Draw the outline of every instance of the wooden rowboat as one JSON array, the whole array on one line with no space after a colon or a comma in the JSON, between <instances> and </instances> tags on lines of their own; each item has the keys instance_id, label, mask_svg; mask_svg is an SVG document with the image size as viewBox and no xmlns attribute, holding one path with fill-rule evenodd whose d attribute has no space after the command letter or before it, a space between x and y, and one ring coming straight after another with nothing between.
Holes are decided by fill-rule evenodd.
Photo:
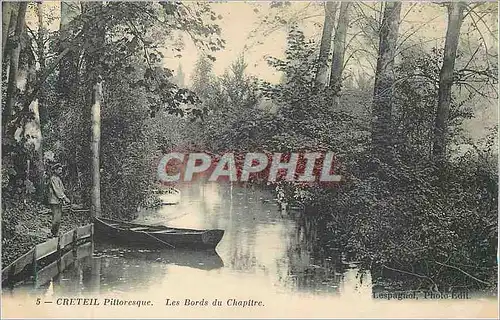
<instances>
[{"instance_id":1,"label":"wooden rowboat","mask_svg":"<svg viewBox=\"0 0 500 320\"><path fill-rule=\"evenodd\" d=\"M94 232L96 240L104 242L111 242L141 247L168 248L174 249L178 248L191 249L215 249L222 238L224 234L224 230L215 229L213 230L202 230L174 228L163 226L155 226L138 224L126 222L103 218L94 218Z\"/></svg>"}]
</instances>

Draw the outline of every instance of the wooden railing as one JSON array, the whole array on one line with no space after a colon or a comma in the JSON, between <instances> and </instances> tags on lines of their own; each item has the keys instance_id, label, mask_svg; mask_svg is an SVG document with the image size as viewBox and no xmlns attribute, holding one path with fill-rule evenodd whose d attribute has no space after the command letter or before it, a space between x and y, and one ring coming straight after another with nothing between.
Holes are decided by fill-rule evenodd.
<instances>
[{"instance_id":1,"label":"wooden railing","mask_svg":"<svg viewBox=\"0 0 500 320\"><path fill-rule=\"evenodd\" d=\"M62 254L60 258L52 262L34 273L34 287L37 288L48 282L75 262L85 257L92 256L93 250L93 243L88 242L73 248L75 249L66 252Z\"/></svg>"},{"instance_id":2,"label":"wooden railing","mask_svg":"<svg viewBox=\"0 0 500 320\"><path fill-rule=\"evenodd\" d=\"M93 238L93 224L88 224L65 233L58 237L53 238L43 243L37 245L6 267L2 269L2 283L6 282L10 282L17 276L24 271L31 270L33 271L33 275L37 276L37 268L38 262L50 256L55 256L53 263L43 268L40 272L46 269L50 270L49 266L61 260L68 261L69 256L66 252L77 247L79 245L86 242L91 242ZM54 272L48 272L51 274Z\"/></svg>"}]
</instances>

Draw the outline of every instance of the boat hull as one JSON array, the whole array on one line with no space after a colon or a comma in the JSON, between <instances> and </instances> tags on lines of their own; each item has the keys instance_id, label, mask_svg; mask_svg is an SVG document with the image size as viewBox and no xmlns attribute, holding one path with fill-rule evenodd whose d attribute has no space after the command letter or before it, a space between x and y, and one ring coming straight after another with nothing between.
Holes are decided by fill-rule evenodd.
<instances>
[{"instance_id":1,"label":"boat hull","mask_svg":"<svg viewBox=\"0 0 500 320\"><path fill-rule=\"evenodd\" d=\"M190 229L170 228L162 226L151 226L122 222L109 219L94 218L94 230L96 240L100 242L110 242L135 247L182 249L215 249L222 238L224 234L224 230L214 229L216 230L200 230Z\"/></svg>"}]
</instances>

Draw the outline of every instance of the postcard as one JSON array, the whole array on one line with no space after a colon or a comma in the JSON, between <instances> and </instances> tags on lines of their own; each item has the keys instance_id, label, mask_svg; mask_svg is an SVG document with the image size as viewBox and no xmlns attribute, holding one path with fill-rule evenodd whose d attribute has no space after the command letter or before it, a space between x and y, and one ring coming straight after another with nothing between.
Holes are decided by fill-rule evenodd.
<instances>
[{"instance_id":1,"label":"postcard","mask_svg":"<svg viewBox=\"0 0 500 320\"><path fill-rule=\"evenodd\" d=\"M7 318L387 318L498 318L498 2L322 1L2 1L2 305L2 317Z\"/></svg>"}]
</instances>

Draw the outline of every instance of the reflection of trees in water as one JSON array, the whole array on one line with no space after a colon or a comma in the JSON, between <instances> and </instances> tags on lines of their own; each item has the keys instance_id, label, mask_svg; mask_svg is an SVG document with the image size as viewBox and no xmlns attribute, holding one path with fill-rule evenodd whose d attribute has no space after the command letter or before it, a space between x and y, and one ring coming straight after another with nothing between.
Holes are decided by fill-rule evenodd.
<instances>
[{"instance_id":1,"label":"reflection of trees in water","mask_svg":"<svg viewBox=\"0 0 500 320\"><path fill-rule=\"evenodd\" d=\"M173 265L182 266L205 270L210 270L223 267L223 262L215 251L172 250L168 249L162 250L133 249L108 247L104 246L100 246L100 254L102 258L101 270L102 274L102 284L101 291L129 291L138 288L153 286L159 279L163 279L168 272L168 266Z\"/></svg>"},{"instance_id":2,"label":"reflection of trees in water","mask_svg":"<svg viewBox=\"0 0 500 320\"><path fill-rule=\"evenodd\" d=\"M155 264L147 260L135 259L126 254L132 250L121 248L119 250L104 253L101 258L101 292L114 292L127 291L150 286L159 279L164 277L168 265L161 266L160 264Z\"/></svg>"},{"instance_id":3,"label":"reflection of trees in water","mask_svg":"<svg viewBox=\"0 0 500 320\"><path fill-rule=\"evenodd\" d=\"M297 224L296 232L299 245L310 250L314 250L315 241L317 238L317 217L312 215L307 215L301 212L295 215L295 219Z\"/></svg>"},{"instance_id":4,"label":"reflection of trees in water","mask_svg":"<svg viewBox=\"0 0 500 320\"><path fill-rule=\"evenodd\" d=\"M203 199L200 204L200 211L203 215L204 223L205 226L209 226L211 228L221 228L220 223L220 219L219 215L221 211L224 206L224 200L226 196L227 190L221 186L217 184L205 184L200 187L202 193Z\"/></svg>"},{"instance_id":5,"label":"reflection of trees in water","mask_svg":"<svg viewBox=\"0 0 500 320\"><path fill-rule=\"evenodd\" d=\"M220 207L226 214L222 216L212 215L211 219L217 219L226 220L228 227L226 228L225 241L229 246L228 250L229 258L226 263L231 269L248 272L253 272L259 269L265 269L265 266L259 262L256 256L256 239L258 234L257 230L260 218L263 212L258 196L252 190L245 188L231 186L230 184L223 184L219 186L220 202Z\"/></svg>"},{"instance_id":6,"label":"reflection of trees in water","mask_svg":"<svg viewBox=\"0 0 500 320\"><path fill-rule=\"evenodd\" d=\"M339 255L326 254L325 251L318 248L318 220L316 215L306 215L302 213L297 213L293 218L296 222L296 228L290 231L290 241L287 242L288 277L283 281L289 281L296 289L315 292L338 292L343 277L341 260Z\"/></svg>"},{"instance_id":7,"label":"reflection of trees in water","mask_svg":"<svg viewBox=\"0 0 500 320\"><path fill-rule=\"evenodd\" d=\"M241 247L233 246L230 251L230 258L228 262L228 265L231 269L241 271L249 271L249 272L257 270L257 261L253 247Z\"/></svg>"},{"instance_id":8,"label":"reflection of trees in water","mask_svg":"<svg viewBox=\"0 0 500 320\"><path fill-rule=\"evenodd\" d=\"M53 294L57 296L80 295L78 294L98 293L100 290L100 266L101 262L99 257L88 256L84 258L77 260L65 270L52 279L53 289Z\"/></svg>"},{"instance_id":9,"label":"reflection of trees in water","mask_svg":"<svg viewBox=\"0 0 500 320\"><path fill-rule=\"evenodd\" d=\"M31 278L28 280L24 281L14 284L10 284L7 286L2 286L2 296L11 295L9 296L14 297L20 292L26 293L26 294L34 299L38 297L46 296L48 294L50 285L50 281L39 286L34 286L34 282Z\"/></svg>"},{"instance_id":10,"label":"reflection of trees in water","mask_svg":"<svg viewBox=\"0 0 500 320\"><path fill-rule=\"evenodd\" d=\"M233 269L248 272L255 272L259 270L265 273L271 272L281 285L295 290L333 292L337 291L341 278L341 273L337 272L339 264L334 258L315 252L314 248L317 232L316 221L313 216L301 216L293 217L292 221L279 219L279 209L273 202L269 202L269 196L265 191L239 187L233 188L231 193L230 186L220 187L222 196L221 203L222 209L229 213L228 226L225 240L229 247L229 258L226 265ZM267 257L265 251L272 247L276 248ZM267 258L272 255L272 264L267 264Z\"/></svg>"},{"instance_id":11,"label":"reflection of trees in water","mask_svg":"<svg viewBox=\"0 0 500 320\"><path fill-rule=\"evenodd\" d=\"M147 250L123 248L118 248L107 245L100 244L97 255L85 257L75 261L50 281L39 286L40 290L59 296L70 296L84 294L106 292L123 292L154 285L159 279L164 278L168 265L175 265L186 266L206 270L221 268L223 264L222 260L215 252L209 251L159 250ZM53 286L50 286L51 281Z\"/></svg>"},{"instance_id":12,"label":"reflection of trees in water","mask_svg":"<svg viewBox=\"0 0 500 320\"><path fill-rule=\"evenodd\" d=\"M93 243L87 243L77 247L73 250L66 252L56 260L49 263L38 269L36 274L20 283L14 287L12 292L22 290L41 296L64 296L85 293L99 292L100 278L99 279L100 269L100 262L98 258L92 257L93 247Z\"/></svg>"},{"instance_id":13,"label":"reflection of trees in water","mask_svg":"<svg viewBox=\"0 0 500 320\"><path fill-rule=\"evenodd\" d=\"M231 227L226 232L225 236L227 239L226 241L229 245L228 252L229 258L226 265L235 270L251 272L256 270L258 264L255 252L256 230L256 224L245 224L239 216L231 221L230 220Z\"/></svg>"},{"instance_id":14,"label":"reflection of trees in water","mask_svg":"<svg viewBox=\"0 0 500 320\"><path fill-rule=\"evenodd\" d=\"M53 280L53 285L54 294L58 296L75 296L96 293L115 291L126 291L139 285L147 285L152 282L155 278L151 276L153 269L147 264L143 263L139 265L125 262L121 258L113 257L87 257L76 262L67 270L57 276Z\"/></svg>"},{"instance_id":15,"label":"reflection of trees in water","mask_svg":"<svg viewBox=\"0 0 500 320\"><path fill-rule=\"evenodd\" d=\"M98 246L99 255L106 257L117 257L125 261L137 261L141 263L152 264L156 263L165 264L169 264L189 267L198 269L209 270L220 268L224 265L222 260L218 254L212 250L200 250L178 249L154 249L122 248L116 247L110 244L102 244Z\"/></svg>"},{"instance_id":16,"label":"reflection of trees in water","mask_svg":"<svg viewBox=\"0 0 500 320\"><path fill-rule=\"evenodd\" d=\"M210 270L223 267L223 263L220 257L213 251L165 250L150 250L123 248L119 248L109 245L101 244L98 249L97 256L90 257L80 260L54 280L54 291L58 293L73 294L81 294L93 292L123 292L155 285L159 279L163 279L168 272L167 270L169 265L185 266L205 270Z\"/></svg>"},{"instance_id":17,"label":"reflection of trees in water","mask_svg":"<svg viewBox=\"0 0 500 320\"><path fill-rule=\"evenodd\" d=\"M194 217L193 221L200 222L205 227L217 227L225 229L225 235L219 247L220 252L223 253L225 266L233 270L253 274L259 273L273 278L272 283L277 283L281 286L290 287L294 290L321 291L335 291L340 281L340 273L336 272L338 264L331 258L319 251L315 245L315 240L318 236L317 221L310 216L287 220L282 218L271 194L266 190L256 188L220 183L203 185L194 183L186 186L178 186L181 191L184 203L188 206Z\"/></svg>"}]
</instances>

